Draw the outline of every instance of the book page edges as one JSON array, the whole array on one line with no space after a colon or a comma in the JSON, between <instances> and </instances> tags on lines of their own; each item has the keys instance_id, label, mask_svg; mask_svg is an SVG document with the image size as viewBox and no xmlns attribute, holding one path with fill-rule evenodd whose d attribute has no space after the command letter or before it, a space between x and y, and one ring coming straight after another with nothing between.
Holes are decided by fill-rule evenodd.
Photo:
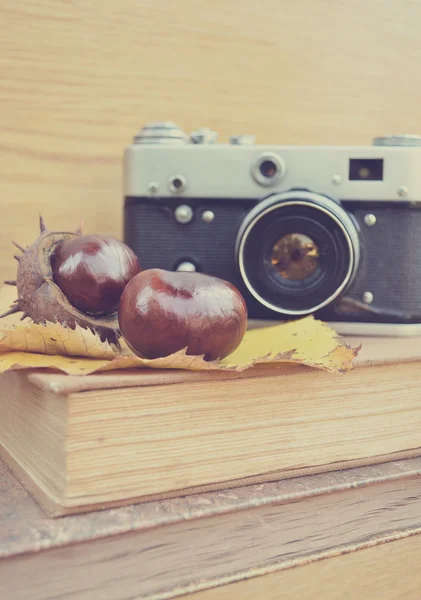
<instances>
[{"instance_id":1,"label":"book page edges","mask_svg":"<svg viewBox=\"0 0 421 600\"><path fill-rule=\"evenodd\" d=\"M240 372L232 371L197 371L162 369L131 369L105 372L83 376L72 376L60 373L32 370L26 375L33 384L41 389L57 394L66 395L72 393L95 390L162 385L200 381L211 381L263 377L274 375L280 376L298 373L302 371L313 370L309 367L285 363L262 363ZM354 368L359 368L387 364L396 364L421 361L421 341L420 337L408 338L385 338L379 337L353 338L349 337L346 342L353 346L362 345L361 350L353 362ZM331 377L348 376L344 375L328 375Z\"/></svg>"}]
</instances>

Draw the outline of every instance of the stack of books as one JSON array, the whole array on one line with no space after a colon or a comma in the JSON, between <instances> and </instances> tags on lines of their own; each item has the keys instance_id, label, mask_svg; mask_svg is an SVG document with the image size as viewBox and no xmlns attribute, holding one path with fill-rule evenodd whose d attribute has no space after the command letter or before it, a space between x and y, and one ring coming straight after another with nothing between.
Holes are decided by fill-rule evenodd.
<instances>
[{"instance_id":1,"label":"stack of books","mask_svg":"<svg viewBox=\"0 0 421 600\"><path fill-rule=\"evenodd\" d=\"M151 370L112 371L85 376L73 376L37 370L11 371L0 375L0 454L49 514L55 516L246 485L382 462L421 455L421 340L417 338L359 338L350 340L353 346L362 345L351 372L337 375L298 365L257 365L243 372Z\"/></svg>"}]
</instances>

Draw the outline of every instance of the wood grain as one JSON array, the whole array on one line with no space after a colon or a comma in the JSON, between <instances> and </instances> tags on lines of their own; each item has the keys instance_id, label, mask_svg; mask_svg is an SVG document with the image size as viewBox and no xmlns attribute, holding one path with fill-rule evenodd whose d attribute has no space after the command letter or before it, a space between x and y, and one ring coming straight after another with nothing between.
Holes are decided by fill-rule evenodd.
<instances>
[{"instance_id":1,"label":"wood grain","mask_svg":"<svg viewBox=\"0 0 421 600\"><path fill-rule=\"evenodd\" d=\"M261 599L268 600L285 600L295 598L302 600L313 600L317 598L325 600L360 600L364 598L371 600L418 600L421 583L421 572L419 568L421 557L421 535L416 535L409 538L343 555L305 565L300 568L294 568L203 591L184 596L185 600L251 600Z\"/></svg>"},{"instance_id":2,"label":"wood grain","mask_svg":"<svg viewBox=\"0 0 421 600\"><path fill-rule=\"evenodd\" d=\"M351 491L373 486L378 490L381 484L394 484L395 488L404 488L421 478L421 457L407 460L397 460L386 464L344 469L265 483L190 495L180 495L174 498L154 501L122 507L88 512L52 520L34 500L30 493L12 473L7 464L0 459L0 559L40 552L105 538L110 540L131 532L140 533L150 529L241 512L262 507L277 506L326 495Z\"/></svg>"},{"instance_id":3,"label":"wood grain","mask_svg":"<svg viewBox=\"0 0 421 600\"><path fill-rule=\"evenodd\" d=\"M208 516L195 517L189 512L186 519L171 522L174 512L166 515L167 524L156 522L155 504L137 509L140 517L145 509L149 514L150 522L137 531L129 528L135 514L126 508L125 533L121 533L120 513L111 510L107 517L120 531L110 536L100 527L101 516L94 514L68 518L53 525L56 537L54 549L22 554L0 560L0 580L3 597L24 600L44 600L61 597L71 600L91 600L95 597L110 600L131 600L135 598L163 599L306 564L414 535L421 531L421 477L397 479L356 488L351 485L342 491L327 487L323 493L253 507L252 496L240 510L218 514L218 497L206 505L206 495L191 501L208 511ZM42 544L51 534L51 522L46 521L44 528L30 520L32 535L38 533L38 544ZM68 530L93 541L70 545L66 534ZM15 501L13 510L9 501L6 505L17 524L20 505ZM218 494L222 503L227 495L235 503L236 495L234 491ZM394 568L395 575L408 573L405 568ZM331 477L334 483L347 473ZM165 517L162 504L158 513ZM25 580L25 576L30 577L30 587ZM305 479L300 483L306 488Z\"/></svg>"},{"instance_id":4,"label":"wood grain","mask_svg":"<svg viewBox=\"0 0 421 600\"><path fill-rule=\"evenodd\" d=\"M0 278L14 276L11 239L29 244L37 234L37 211L43 211L48 225L54 229L75 228L83 216L87 230L122 235L122 151L139 127L149 120L172 119L188 130L206 124L220 131L223 142L232 133L253 132L260 143L369 143L374 135L416 131L421 118L421 106L418 99L421 86L421 40L418 29L421 13L421 5L413 0L374 0L370 3L320 0L291 3L267 0L263 9L254 1L217 0L213 1L123 0L117 3L107 0L64 2L37 0L14 4L1 0L0 79L1 118L0 123Z\"/></svg>"}]
</instances>

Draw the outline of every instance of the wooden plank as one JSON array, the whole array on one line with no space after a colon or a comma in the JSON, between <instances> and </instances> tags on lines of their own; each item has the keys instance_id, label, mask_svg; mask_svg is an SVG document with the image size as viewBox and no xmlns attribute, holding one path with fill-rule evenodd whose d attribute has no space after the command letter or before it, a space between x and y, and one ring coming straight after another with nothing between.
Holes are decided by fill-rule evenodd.
<instances>
[{"instance_id":1,"label":"wooden plank","mask_svg":"<svg viewBox=\"0 0 421 600\"><path fill-rule=\"evenodd\" d=\"M421 571L419 567L421 556L421 535L417 534L407 538L365 549L358 552L334 557L309 564L300 568L293 568L276 572L263 576L250 578L234 584L226 585L183 596L187 600L284 600L295 598L302 600L312 600L319 598L325 600L360 600L364 598L371 600L419 600L421 584Z\"/></svg>"},{"instance_id":2,"label":"wooden plank","mask_svg":"<svg viewBox=\"0 0 421 600\"><path fill-rule=\"evenodd\" d=\"M264 11L254 0L243 2L239 11L236 0L200 1L138 0L74 2L35 0L15 4L2 0L0 7L2 34L0 41L1 70L0 227L0 279L14 277L15 267L11 242L29 243L36 237L38 211L44 213L49 228L74 230L83 217L88 231L122 235L122 151L141 125L151 120L172 119L189 131L205 124L218 130L222 141L236 133L256 133L259 143L370 144L373 136L391 133L416 132L421 118L421 106L418 100L421 84L421 40L418 26L421 16L421 4L410 0L337 1L328 5L325 0L280 3L276 0L266 0Z\"/></svg>"}]
</instances>

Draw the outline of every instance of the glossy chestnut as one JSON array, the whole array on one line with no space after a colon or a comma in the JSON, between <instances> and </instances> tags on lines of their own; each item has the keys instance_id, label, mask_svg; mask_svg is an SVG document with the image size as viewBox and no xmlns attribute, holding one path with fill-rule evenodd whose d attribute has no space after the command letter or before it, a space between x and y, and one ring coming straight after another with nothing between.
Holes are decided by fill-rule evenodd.
<instances>
[{"instance_id":1,"label":"glossy chestnut","mask_svg":"<svg viewBox=\"0 0 421 600\"><path fill-rule=\"evenodd\" d=\"M71 304L84 313L95 315L108 315L117 311L121 295L126 285L141 269L137 258L133 252L127 245L111 236L101 235L80 235L58 243L51 257L53 280L65 295Z\"/></svg>"},{"instance_id":2,"label":"glossy chestnut","mask_svg":"<svg viewBox=\"0 0 421 600\"><path fill-rule=\"evenodd\" d=\"M121 297L118 314L120 330L123 337L131 349L140 356L148 358L156 358L166 356L186 348L189 355L203 355L206 360L222 359L232 353L240 344L246 331L247 321L247 311L245 302L239 291L230 283L218 278L199 273L165 271L161 269L148 269L134 276L126 286Z\"/></svg>"}]
</instances>

